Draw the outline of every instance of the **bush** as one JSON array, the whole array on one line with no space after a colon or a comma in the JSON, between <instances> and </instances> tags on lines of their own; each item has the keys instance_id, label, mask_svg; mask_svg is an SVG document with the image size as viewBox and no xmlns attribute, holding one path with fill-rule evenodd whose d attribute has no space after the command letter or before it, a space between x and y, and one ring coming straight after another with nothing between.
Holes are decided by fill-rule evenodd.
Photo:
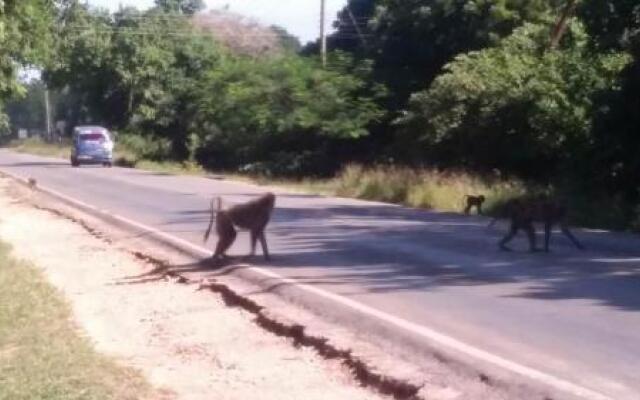
<instances>
[{"instance_id":1,"label":"bush","mask_svg":"<svg viewBox=\"0 0 640 400\"><path fill-rule=\"evenodd\" d=\"M241 57L228 59L207 75L194 95L193 108L198 110L194 117L193 132L199 135L202 146L196 153L199 160L208 166L231 168L250 164L247 168L274 174L297 175L319 167L318 156L324 156L323 162L330 161L331 155L326 152L328 143L359 138L368 135L368 125L382 116L383 112L375 103L366 79L371 67L367 64L354 65L345 56L333 55L332 69L322 69L315 60L293 55L285 55L267 60L255 60Z\"/></svg>"},{"instance_id":2,"label":"bush","mask_svg":"<svg viewBox=\"0 0 640 400\"><path fill-rule=\"evenodd\" d=\"M405 149L419 158L428 157L442 165L488 170L495 168L529 179L544 181L553 178L580 154L590 141L594 94L615 85L617 73L630 61L628 56L621 54L593 54L588 45L588 40L580 24L573 24L562 49L547 51L549 33L547 26L526 24L495 47L459 56L445 67L445 73L439 76L427 90L414 94L408 111L398 122L402 130Z\"/></svg>"},{"instance_id":3,"label":"bush","mask_svg":"<svg viewBox=\"0 0 640 400\"><path fill-rule=\"evenodd\" d=\"M159 161L171 158L171 142L167 139L128 133L130 134L123 134L118 136L116 144L119 148L115 149L117 153L122 153L122 156L135 161L144 159L145 160Z\"/></svg>"},{"instance_id":4,"label":"bush","mask_svg":"<svg viewBox=\"0 0 640 400\"><path fill-rule=\"evenodd\" d=\"M386 202L398 203L414 207L452 211L462 211L465 195L476 195L483 194L486 198L486 208L490 211L498 205L527 192L524 184L518 181L506 181L493 177L482 177L463 172L441 172L436 170L420 169L414 169L389 165L384 165L368 168L355 164L346 167L336 178L336 193L339 195Z\"/></svg>"}]
</instances>

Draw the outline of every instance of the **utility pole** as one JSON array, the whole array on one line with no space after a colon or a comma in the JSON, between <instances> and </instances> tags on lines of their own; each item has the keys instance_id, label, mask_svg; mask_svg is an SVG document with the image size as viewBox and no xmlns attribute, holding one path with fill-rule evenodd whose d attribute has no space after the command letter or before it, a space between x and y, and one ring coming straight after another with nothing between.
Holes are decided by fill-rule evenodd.
<instances>
[{"instance_id":1,"label":"utility pole","mask_svg":"<svg viewBox=\"0 0 640 400\"><path fill-rule=\"evenodd\" d=\"M321 54L322 64L323 68L326 68L327 56L327 44L325 28L325 18L326 0L321 0L321 4L320 27L320 34L321 50Z\"/></svg>"},{"instance_id":2,"label":"utility pole","mask_svg":"<svg viewBox=\"0 0 640 400\"><path fill-rule=\"evenodd\" d=\"M50 116L49 93L48 88L45 87L44 93L45 113L46 122L45 125L46 133L46 137L49 141L51 139L51 135Z\"/></svg>"}]
</instances>

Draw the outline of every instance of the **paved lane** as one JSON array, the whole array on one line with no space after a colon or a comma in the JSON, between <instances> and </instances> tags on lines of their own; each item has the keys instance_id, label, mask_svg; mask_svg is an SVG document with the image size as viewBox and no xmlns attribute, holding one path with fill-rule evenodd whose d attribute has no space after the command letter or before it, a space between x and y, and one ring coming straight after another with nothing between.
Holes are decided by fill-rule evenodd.
<instances>
[{"instance_id":1,"label":"paved lane","mask_svg":"<svg viewBox=\"0 0 640 400\"><path fill-rule=\"evenodd\" d=\"M485 218L422 211L352 200L296 194L278 193L277 207L268 235L275 261L268 267L279 273L342 295L377 309L428 327L505 358L621 400L640 399L640 240L631 235L579 230L575 233L590 250L580 253L560 234L553 235L553 254L503 253L496 250L496 242L505 229L504 225L487 230ZM207 209L211 196L222 195L229 203L243 201L265 190L255 186L194 177L181 177L129 169L92 167L72 168L62 160L13 153L0 150L0 169L26 177L35 177L41 184L73 197L199 244L208 220ZM247 238L242 234L231 252L241 254L247 251ZM523 237L513 243L520 250L527 248Z\"/></svg>"}]
</instances>

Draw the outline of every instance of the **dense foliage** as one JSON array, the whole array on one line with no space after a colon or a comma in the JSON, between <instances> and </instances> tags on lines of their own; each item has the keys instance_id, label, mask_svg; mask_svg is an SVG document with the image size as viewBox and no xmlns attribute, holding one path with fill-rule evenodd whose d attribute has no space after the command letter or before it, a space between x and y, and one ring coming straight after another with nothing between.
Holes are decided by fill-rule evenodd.
<instances>
[{"instance_id":1,"label":"dense foliage","mask_svg":"<svg viewBox=\"0 0 640 400\"><path fill-rule=\"evenodd\" d=\"M45 86L41 81L35 80L23 85L26 91L24 96L13 100L6 105L5 111L12 125L25 129L37 131L45 129L46 123L44 98Z\"/></svg>"},{"instance_id":2,"label":"dense foliage","mask_svg":"<svg viewBox=\"0 0 640 400\"><path fill-rule=\"evenodd\" d=\"M133 132L171 143L169 156L178 160L197 158L203 165L221 167L238 167L251 164L256 168L294 174L309 172L308 166L315 165L318 173L326 173L337 165L326 151L330 146L368 134L367 126L383 114L372 98L379 89L367 82L371 66L366 62L355 63L346 55L335 54L332 58L334 68L324 71L313 58L301 57L289 51L260 56L234 52L235 46L228 47L216 41L200 18L195 24L179 10L185 3L158 1L159 6L143 12L128 7L113 15L91 11L77 3L68 10L60 34L58 62L47 69L47 78L50 83L67 91L74 103L64 116L74 124L81 121L99 122L120 130ZM272 35L283 34L282 29Z\"/></svg>"},{"instance_id":3,"label":"dense foliage","mask_svg":"<svg viewBox=\"0 0 640 400\"><path fill-rule=\"evenodd\" d=\"M402 140L421 143L417 158L427 157L440 164L507 171L526 178L546 180L564 170L590 142L594 94L613 86L619 73L628 61L628 57L621 54L592 54L589 49L587 38L580 26L576 25L560 50L546 51L550 30L543 26L527 24L492 48L459 56L445 68L445 73L438 77L428 89L413 95L409 111L399 122L407 136Z\"/></svg>"},{"instance_id":4,"label":"dense foliage","mask_svg":"<svg viewBox=\"0 0 640 400\"><path fill-rule=\"evenodd\" d=\"M334 38L336 45L350 49L362 47L360 55L374 59L377 79L389 86L392 95L387 105L394 110L404 107L410 94L427 86L441 71L443 66L458 54L492 45L526 22L539 22L548 20L558 1L548 0L350 0L348 6L340 15L339 29ZM367 39L356 46L354 42L354 19L357 26L367 34ZM350 9L355 18L351 19L348 13Z\"/></svg>"},{"instance_id":5,"label":"dense foliage","mask_svg":"<svg viewBox=\"0 0 640 400\"><path fill-rule=\"evenodd\" d=\"M243 165L258 162L268 165L256 165L260 169L274 169L277 173L325 172L336 164L326 154L332 144L367 135L366 125L381 116L381 111L370 98L357 95L365 89L365 79L368 73L366 66L354 69L349 59L336 55L333 65L341 65L340 69L322 70L315 61L294 56L287 56L264 60L231 59L223 63L205 77L196 93L194 120L197 125L196 133L204 143L205 154L213 156L202 160L210 166L228 166L238 162Z\"/></svg>"},{"instance_id":6,"label":"dense foliage","mask_svg":"<svg viewBox=\"0 0 640 400\"><path fill-rule=\"evenodd\" d=\"M204 3L199 0L157 0L151 10L121 9L115 14L89 9L77 0L67 0L60 5L54 45L47 41L45 33L51 29L51 4L45 0L2 1L0 100L20 91L15 79L17 64L44 63L46 84L57 89L55 119L66 119L70 125L81 122L102 123L129 134L125 140L148 157L196 162L208 167L293 175L328 174L350 161L471 170L496 176L524 179L580 199L598 199L616 205L616 212L628 227L638 217L640 162L635 153L640 144L640 6L635 0L349 0L335 23L336 30L329 38L329 63L325 69L317 61L318 44L313 42L297 53L300 44L282 28L258 26L221 10L211 13L198 13Z\"/></svg>"},{"instance_id":7,"label":"dense foliage","mask_svg":"<svg viewBox=\"0 0 640 400\"><path fill-rule=\"evenodd\" d=\"M640 158L636 152L640 147L640 68L640 4L634 4L631 10L631 2L625 2L632 14L626 16L628 23L616 31L608 27L602 31L602 35L594 36L598 43L615 47L620 46L627 49L634 59L619 75L617 84L601 92L598 102L598 109L594 116L595 122L593 144L590 156L597 173L591 176L590 183L598 189L603 187L606 191L619 194L625 203L632 205L640 204L640 184L638 180L640 173ZM640 208L631 211L640 223ZM603 13L601 17L608 21L613 17ZM610 10L615 12L615 7Z\"/></svg>"},{"instance_id":8,"label":"dense foliage","mask_svg":"<svg viewBox=\"0 0 640 400\"><path fill-rule=\"evenodd\" d=\"M43 63L50 54L48 50L51 46L52 39L49 34L54 20L53 10L55 5L53 0L1 0L0 5L0 129L6 128L8 122L3 111L3 107L7 99L25 94L25 90L17 78L19 65L31 65Z\"/></svg>"}]
</instances>

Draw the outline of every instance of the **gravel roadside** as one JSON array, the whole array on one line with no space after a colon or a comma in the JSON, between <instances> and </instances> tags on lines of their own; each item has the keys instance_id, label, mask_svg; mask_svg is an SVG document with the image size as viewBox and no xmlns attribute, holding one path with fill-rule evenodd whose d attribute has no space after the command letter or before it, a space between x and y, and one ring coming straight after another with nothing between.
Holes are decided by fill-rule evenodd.
<instances>
[{"instance_id":1,"label":"gravel roadside","mask_svg":"<svg viewBox=\"0 0 640 400\"><path fill-rule=\"evenodd\" d=\"M17 200L11 189L15 183L3 177L0 181L0 206L4 211L0 221L0 237L13 246L13 255L17 258L28 260L41 268L49 280L62 292L71 303L78 328L92 339L97 350L141 370L154 386L168 390L178 399L381 399L385 397L359 386L341 362L322 359L314 350L305 347L295 348L287 338L278 337L259 328L252 320L252 315L240 309L227 307L221 298L205 291L199 291L196 285L178 285L171 280L153 276L149 279L126 279L143 276L155 268L114 245L91 235L79 225L50 213L32 208Z\"/></svg>"}]
</instances>

